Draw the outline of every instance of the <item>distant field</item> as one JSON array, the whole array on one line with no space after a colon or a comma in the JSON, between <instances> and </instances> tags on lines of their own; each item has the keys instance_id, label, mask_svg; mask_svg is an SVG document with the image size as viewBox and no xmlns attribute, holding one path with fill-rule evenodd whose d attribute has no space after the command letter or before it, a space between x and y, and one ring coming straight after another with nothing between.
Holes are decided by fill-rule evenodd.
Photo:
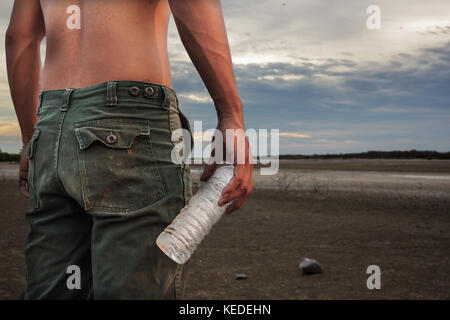
<instances>
[{"instance_id":1,"label":"distant field","mask_svg":"<svg viewBox=\"0 0 450 320\"><path fill-rule=\"evenodd\" d=\"M280 160L280 168L289 169L304 169L327 170L338 170L361 171L385 171L408 172L435 172L450 173L450 160L425 160L421 159L403 160L383 160L376 159L372 160L366 159L350 159L346 160L336 159L332 159L328 160Z\"/></svg>"},{"instance_id":2,"label":"distant field","mask_svg":"<svg viewBox=\"0 0 450 320\"><path fill-rule=\"evenodd\" d=\"M421 159L405 160L391 160L381 159L377 160L357 159L350 159L346 160L340 159L323 160L319 159L317 160L280 160L279 165L280 169L294 169L327 170L362 171L378 171L401 172L414 172L418 173L423 172L450 173L450 160L425 160ZM4 178L9 179L14 179L16 174L18 174L18 163L12 162L0 162L0 179ZM197 165L193 164L191 168L200 169L204 165ZM259 164L255 166L260 167Z\"/></svg>"},{"instance_id":3,"label":"distant field","mask_svg":"<svg viewBox=\"0 0 450 320\"><path fill-rule=\"evenodd\" d=\"M401 299L449 299L450 253L450 161L436 160L283 160L278 176L259 176L259 170L255 169L255 190L246 204L238 211L221 219L188 262L189 277L186 295L188 299ZM1 164L0 169L0 224L2 228L0 235L0 298L15 299L24 286L23 249L27 228L23 216L28 203L18 192L16 181L17 166ZM323 265L324 274L304 277L298 269L299 258L307 256L316 259ZM368 290L366 286L366 267L373 264L379 265L382 273L382 290ZM202 186L198 179L202 168L194 166L192 172L194 190ZM246 273L249 279L236 281L233 276L238 273Z\"/></svg>"}]
</instances>

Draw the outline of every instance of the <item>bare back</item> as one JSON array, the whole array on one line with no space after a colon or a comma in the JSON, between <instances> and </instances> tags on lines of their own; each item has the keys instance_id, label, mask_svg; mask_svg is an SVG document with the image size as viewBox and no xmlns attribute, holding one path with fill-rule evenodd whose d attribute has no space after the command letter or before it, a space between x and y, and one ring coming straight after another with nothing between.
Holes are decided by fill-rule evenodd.
<instances>
[{"instance_id":1,"label":"bare back","mask_svg":"<svg viewBox=\"0 0 450 320\"><path fill-rule=\"evenodd\" d=\"M135 80L151 82L172 87L170 69L167 51L167 31L170 14L170 8L167 0L40 0L46 30L46 53L45 62L41 76L41 90L57 89L70 87L75 88L87 86L97 83L112 80ZM67 22L75 12L67 12L67 8L75 4L81 9L79 15L80 23L79 28L69 28Z\"/></svg>"}]
</instances>

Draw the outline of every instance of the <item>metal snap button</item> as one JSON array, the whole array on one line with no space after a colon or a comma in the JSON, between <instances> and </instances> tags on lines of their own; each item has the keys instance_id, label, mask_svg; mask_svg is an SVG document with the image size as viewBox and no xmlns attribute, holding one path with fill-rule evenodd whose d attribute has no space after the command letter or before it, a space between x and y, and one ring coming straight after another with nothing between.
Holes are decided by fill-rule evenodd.
<instances>
[{"instance_id":1,"label":"metal snap button","mask_svg":"<svg viewBox=\"0 0 450 320\"><path fill-rule=\"evenodd\" d=\"M130 94L134 96L137 96L138 95L140 91L139 87L135 86L132 86L129 90Z\"/></svg>"},{"instance_id":2,"label":"metal snap button","mask_svg":"<svg viewBox=\"0 0 450 320\"><path fill-rule=\"evenodd\" d=\"M154 88L149 86L145 87L144 91L144 95L147 97L148 97L152 96L155 92Z\"/></svg>"},{"instance_id":3,"label":"metal snap button","mask_svg":"<svg viewBox=\"0 0 450 320\"><path fill-rule=\"evenodd\" d=\"M116 143L118 139L116 135L112 133L108 135L107 134L106 141L109 144L114 144Z\"/></svg>"}]
</instances>

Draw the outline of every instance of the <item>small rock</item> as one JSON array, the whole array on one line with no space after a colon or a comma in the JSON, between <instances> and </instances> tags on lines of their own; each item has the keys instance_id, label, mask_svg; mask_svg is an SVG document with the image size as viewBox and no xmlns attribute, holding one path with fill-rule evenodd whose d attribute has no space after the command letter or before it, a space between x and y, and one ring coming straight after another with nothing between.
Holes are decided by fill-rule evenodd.
<instances>
[{"instance_id":1,"label":"small rock","mask_svg":"<svg viewBox=\"0 0 450 320\"><path fill-rule=\"evenodd\" d=\"M316 260L308 258L305 258L300 261L299 268L302 270L303 274L309 274L307 275L314 274L318 274L323 273L323 271L322 267Z\"/></svg>"},{"instance_id":2,"label":"small rock","mask_svg":"<svg viewBox=\"0 0 450 320\"><path fill-rule=\"evenodd\" d=\"M236 274L235 276L235 280L245 280L249 277L245 274Z\"/></svg>"}]
</instances>

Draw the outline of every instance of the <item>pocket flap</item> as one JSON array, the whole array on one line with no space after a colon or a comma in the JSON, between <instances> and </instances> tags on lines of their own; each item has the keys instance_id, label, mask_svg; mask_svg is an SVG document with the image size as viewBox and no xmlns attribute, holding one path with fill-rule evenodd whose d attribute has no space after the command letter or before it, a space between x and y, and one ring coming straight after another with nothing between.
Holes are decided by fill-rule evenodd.
<instances>
[{"instance_id":1,"label":"pocket flap","mask_svg":"<svg viewBox=\"0 0 450 320\"><path fill-rule=\"evenodd\" d=\"M81 124L75 124L75 133L81 150L90 146L96 140L101 141L106 146L113 148L131 148L134 139L139 135L150 135L150 129L147 123L135 123L120 121L105 121L99 120Z\"/></svg>"},{"instance_id":2,"label":"pocket flap","mask_svg":"<svg viewBox=\"0 0 450 320\"><path fill-rule=\"evenodd\" d=\"M27 155L28 159L32 159L33 157L34 151L35 147L34 149L35 142L39 136L40 132L40 130L36 128L28 144L27 151Z\"/></svg>"}]
</instances>

